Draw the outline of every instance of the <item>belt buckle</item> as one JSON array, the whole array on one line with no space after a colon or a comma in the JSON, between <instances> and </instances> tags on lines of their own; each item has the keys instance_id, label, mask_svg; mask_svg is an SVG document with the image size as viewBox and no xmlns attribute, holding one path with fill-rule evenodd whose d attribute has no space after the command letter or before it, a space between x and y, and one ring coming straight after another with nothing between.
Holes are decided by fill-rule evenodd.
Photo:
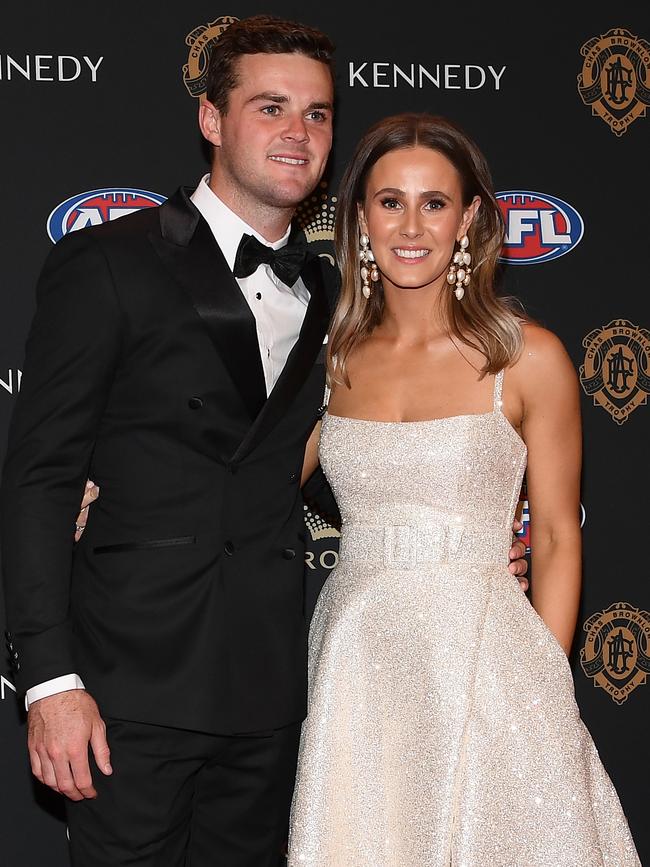
<instances>
[{"instance_id":1,"label":"belt buckle","mask_svg":"<svg viewBox=\"0 0 650 867\"><path fill-rule=\"evenodd\" d=\"M407 525L391 525L384 528L384 563L386 567L409 569L415 569L418 558L418 535L417 528Z\"/></svg>"}]
</instances>

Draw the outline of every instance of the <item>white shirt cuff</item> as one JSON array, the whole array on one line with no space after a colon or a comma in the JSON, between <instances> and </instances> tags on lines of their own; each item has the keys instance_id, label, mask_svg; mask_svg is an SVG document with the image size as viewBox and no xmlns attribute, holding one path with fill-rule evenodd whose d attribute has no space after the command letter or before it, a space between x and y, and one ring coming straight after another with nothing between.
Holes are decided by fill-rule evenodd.
<instances>
[{"instance_id":1,"label":"white shirt cuff","mask_svg":"<svg viewBox=\"0 0 650 867\"><path fill-rule=\"evenodd\" d=\"M75 674L66 674L46 681L31 688L26 691L25 700L25 708L29 711L29 705L41 699L66 691L76 689L86 689L80 677Z\"/></svg>"}]
</instances>

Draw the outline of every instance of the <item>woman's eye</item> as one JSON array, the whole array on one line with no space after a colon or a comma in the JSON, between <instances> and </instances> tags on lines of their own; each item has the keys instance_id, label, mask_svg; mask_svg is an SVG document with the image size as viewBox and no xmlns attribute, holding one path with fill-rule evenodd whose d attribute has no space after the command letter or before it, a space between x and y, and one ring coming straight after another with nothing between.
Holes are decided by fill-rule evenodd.
<instances>
[{"instance_id":1,"label":"woman's eye","mask_svg":"<svg viewBox=\"0 0 650 867\"><path fill-rule=\"evenodd\" d=\"M437 199L429 200L425 206L428 210L437 210L442 208L445 204L443 200Z\"/></svg>"},{"instance_id":2,"label":"woman's eye","mask_svg":"<svg viewBox=\"0 0 650 867\"><path fill-rule=\"evenodd\" d=\"M396 209L401 206L397 199L391 198L387 198L382 200L382 206L388 209Z\"/></svg>"}]
</instances>

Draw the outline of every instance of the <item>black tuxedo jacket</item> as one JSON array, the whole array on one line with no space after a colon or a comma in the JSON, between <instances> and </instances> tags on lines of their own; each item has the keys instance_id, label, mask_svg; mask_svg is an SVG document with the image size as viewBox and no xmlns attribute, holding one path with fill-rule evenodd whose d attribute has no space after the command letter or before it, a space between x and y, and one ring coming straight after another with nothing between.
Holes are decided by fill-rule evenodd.
<instances>
[{"instance_id":1,"label":"black tuxedo jacket","mask_svg":"<svg viewBox=\"0 0 650 867\"><path fill-rule=\"evenodd\" d=\"M65 673L78 672L107 716L218 733L267 730L302 718L305 708L304 537L299 482L304 445L322 402L324 371L322 346L337 285L334 269L322 258L311 256L302 275L311 297L300 335L268 400L253 317L209 228L182 189L161 206L65 237L50 253L37 288L38 306L28 340L21 391L13 413L2 485L2 550L10 645L18 686L23 689ZM74 522L87 476L102 489L79 545L72 545Z\"/></svg>"}]
</instances>

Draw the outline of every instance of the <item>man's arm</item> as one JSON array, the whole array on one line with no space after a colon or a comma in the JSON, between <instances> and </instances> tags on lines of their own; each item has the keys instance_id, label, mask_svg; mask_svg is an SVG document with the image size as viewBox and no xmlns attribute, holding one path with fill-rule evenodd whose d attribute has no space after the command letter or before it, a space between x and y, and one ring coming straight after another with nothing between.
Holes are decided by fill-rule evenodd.
<instances>
[{"instance_id":1,"label":"man's arm","mask_svg":"<svg viewBox=\"0 0 650 867\"><path fill-rule=\"evenodd\" d=\"M76 673L62 675L31 687L26 690L25 699L25 709L29 710L30 705L39 700L56 694L74 689L85 689L83 682ZM79 513L76 520L74 537L75 541L79 541L87 523L89 505L99 496L99 487L88 479ZM9 652L13 651L13 642Z\"/></svg>"},{"instance_id":2,"label":"man's arm","mask_svg":"<svg viewBox=\"0 0 650 867\"><path fill-rule=\"evenodd\" d=\"M37 310L28 337L21 389L12 416L2 486L2 554L8 625L17 686L22 690L74 672L69 615L73 534L98 425L105 407L120 352L121 315L108 265L99 245L84 233L69 235L53 249L45 265L37 289ZM88 703L93 700L79 689L37 701L30 709L30 727L37 708L53 707L59 700L86 720L82 726L84 746L74 745L75 754L87 756L87 744L99 726ZM70 790L70 759L58 759L59 790ZM47 733L35 748L44 752L51 748L58 758L64 749L51 743ZM83 703L83 711L71 707L71 696ZM53 785L49 772L38 777Z\"/></svg>"}]
</instances>

